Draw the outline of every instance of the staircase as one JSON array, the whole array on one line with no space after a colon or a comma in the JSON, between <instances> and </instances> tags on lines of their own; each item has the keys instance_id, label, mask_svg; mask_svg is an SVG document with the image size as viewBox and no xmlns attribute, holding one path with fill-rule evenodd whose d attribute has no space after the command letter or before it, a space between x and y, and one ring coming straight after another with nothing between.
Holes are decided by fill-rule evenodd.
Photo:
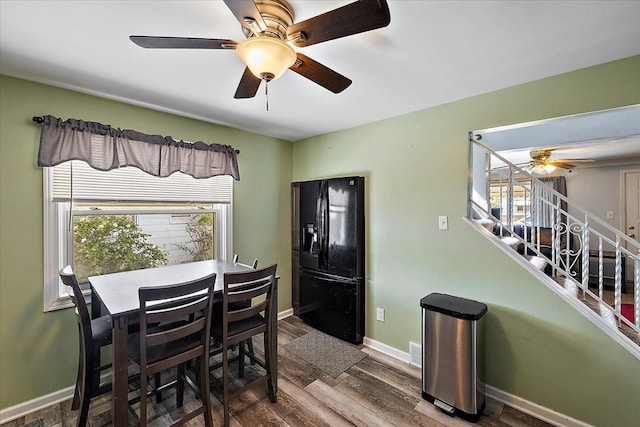
<instances>
[{"instance_id":1,"label":"staircase","mask_svg":"<svg viewBox=\"0 0 640 427\"><path fill-rule=\"evenodd\" d=\"M475 139L470 137L470 147L472 170L469 181L468 217L474 220L479 230L495 241L516 259L536 273L540 279L573 305L594 323L640 359L640 244L636 241L586 210L524 170L511 163Z\"/></svg>"}]
</instances>

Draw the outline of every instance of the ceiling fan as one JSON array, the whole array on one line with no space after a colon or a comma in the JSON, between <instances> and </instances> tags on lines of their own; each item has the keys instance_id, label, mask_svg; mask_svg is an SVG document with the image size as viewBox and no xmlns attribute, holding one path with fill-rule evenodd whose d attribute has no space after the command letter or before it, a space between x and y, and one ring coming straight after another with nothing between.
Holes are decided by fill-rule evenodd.
<instances>
[{"instance_id":1,"label":"ceiling fan","mask_svg":"<svg viewBox=\"0 0 640 427\"><path fill-rule=\"evenodd\" d=\"M228 39L221 39L133 35L128 38L136 44L145 48L210 49L235 50L246 67L233 98L249 98L254 97L262 81L268 82L279 77L288 69L335 93L343 92L352 82L350 79L306 56L294 50L292 46L303 47L387 26L391 20L386 0L360 0L294 24L294 10L286 0L223 0L241 24L245 40L238 42Z\"/></svg>"},{"instance_id":2,"label":"ceiling fan","mask_svg":"<svg viewBox=\"0 0 640 427\"><path fill-rule=\"evenodd\" d=\"M553 172L557 168L561 168L570 170L576 167L576 165L572 163L587 162L593 162L593 159L553 159L552 156L553 149L538 149L530 151L530 162L528 162L528 172L536 174L547 174Z\"/></svg>"}]
</instances>

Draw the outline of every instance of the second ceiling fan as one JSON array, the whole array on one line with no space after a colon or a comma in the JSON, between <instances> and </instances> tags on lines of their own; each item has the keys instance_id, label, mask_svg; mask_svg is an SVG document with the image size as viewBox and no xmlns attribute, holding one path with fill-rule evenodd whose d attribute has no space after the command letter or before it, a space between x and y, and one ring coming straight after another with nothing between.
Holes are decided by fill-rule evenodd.
<instances>
[{"instance_id":1,"label":"second ceiling fan","mask_svg":"<svg viewBox=\"0 0 640 427\"><path fill-rule=\"evenodd\" d=\"M572 163L593 162L593 159L570 159L552 158L553 148L549 148L545 149L541 149L531 150L530 153L529 171L533 173L548 173L552 172L557 168L561 168L570 170L576 167L576 165Z\"/></svg>"},{"instance_id":2,"label":"second ceiling fan","mask_svg":"<svg viewBox=\"0 0 640 427\"><path fill-rule=\"evenodd\" d=\"M293 49L291 44L297 47L303 47L387 26L390 21L390 14L386 0L360 0L298 23L294 23L294 10L286 0L223 0L241 24L246 39L240 42L229 39L221 39L131 35L130 40L143 48L212 49L235 50L246 66L235 94L233 98L249 98L254 97L262 81L268 82L279 77L288 69L335 93L341 92L353 82L346 77Z\"/></svg>"}]
</instances>

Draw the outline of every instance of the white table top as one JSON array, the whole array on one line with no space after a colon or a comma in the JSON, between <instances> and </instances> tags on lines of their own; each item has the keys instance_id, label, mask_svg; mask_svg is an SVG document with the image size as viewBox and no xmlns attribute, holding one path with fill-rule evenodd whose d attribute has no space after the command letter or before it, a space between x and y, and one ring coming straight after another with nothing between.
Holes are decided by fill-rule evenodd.
<instances>
[{"instance_id":1,"label":"white table top","mask_svg":"<svg viewBox=\"0 0 640 427\"><path fill-rule=\"evenodd\" d=\"M249 266L222 260L209 260L203 261L130 271L88 277L92 288L111 315L120 315L139 311L139 305L138 288L152 286L162 286L195 280L215 272L217 274L215 286L215 292L221 292L223 287L223 276L225 272L234 272L251 270Z\"/></svg>"}]
</instances>

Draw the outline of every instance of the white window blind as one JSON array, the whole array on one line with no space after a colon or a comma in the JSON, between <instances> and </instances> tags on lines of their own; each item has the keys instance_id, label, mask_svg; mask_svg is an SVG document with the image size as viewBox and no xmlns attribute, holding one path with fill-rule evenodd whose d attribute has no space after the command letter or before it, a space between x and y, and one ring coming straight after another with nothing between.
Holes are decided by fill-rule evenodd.
<instances>
[{"instance_id":1,"label":"white window blind","mask_svg":"<svg viewBox=\"0 0 640 427\"><path fill-rule=\"evenodd\" d=\"M94 169L83 161L73 160L54 166L52 176L53 202L69 201L72 197L77 201L161 202L202 203L231 203L233 177L224 175L203 179L197 179L182 173L175 173L168 177L161 178L150 175L134 167L126 167L105 172Z\"/></svg>"}]
</instances>

